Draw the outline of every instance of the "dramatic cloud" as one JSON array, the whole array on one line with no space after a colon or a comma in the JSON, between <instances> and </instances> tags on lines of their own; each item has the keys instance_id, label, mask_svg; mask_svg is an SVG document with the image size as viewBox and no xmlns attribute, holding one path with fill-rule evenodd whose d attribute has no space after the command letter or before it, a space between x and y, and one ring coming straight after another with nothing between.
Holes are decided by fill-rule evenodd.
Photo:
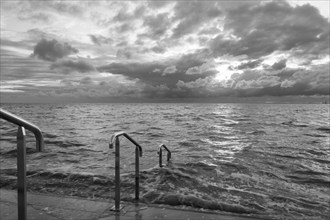
<instances>
[{"instance_id":1,"label":"dramatic cloud","mask_svg":"<svg viewBox=\"0 0 330 220\"><path fill-rule=\"evenodd\" d=\"M34 51L32 55L33 57L37 57L44 60L51 61L56 61L57 59L65 57L71 54L75 54L79 51L75 48L74 48L67 43L61 43L54 39L49 41L45 39L43 39L34 47Z\"/></svg>"},{"instance_id":2,"label":"dramatic cloud","mask_svg":"<svg viewBox=\"0 0 330 220\"><path fill-rule=\"evenodd\" d=\"M155 15L151 15L146 17L144 21L144 25L149 28L148 36L153 39L158 39L164 35L171 25L171 21L169 18L169 14L167 13L160 13L162 14Z\"/></svg>"},{"instance_id":3,"label":"dramatic cloud","mask_svg":"<svg viewBox=\"0 0 330 220\"><path fill-rule=\"evenodd\" d=\"M198 75L213 75L217 73L216 66L217 66L214 61L211 61L207 62L202 64L202 65L189 68L186 72L186 74L191 75L197 74Z\"/></svg>"},{"instance_id":4,"label":"dramatic cloud","mask_svg":"<svg viewBox=\"0 0 330 220\"><path fill-rule=\"evenodd\" d=\"M80 80L80 85L92 85L93 84L93 80L89 77L84 77L84 78Z\"/></svg>"},{"instance_id":5,"label":"dramatic cloud","mask_svg":"<svg viewBox=\"0 0 330 220\"><path fill-rule=\"evenodd\" d=\"M187 70L193 67L198 67L204 64L203 69L210 68L210 63L206 64L208 58L205 51L199 51L195 53L185 54L180 57L176 59L170 59L164 60L160 62L142 62L144 63L133 62L119 63L115 62L108 65L101 66L97 69L101 72L108 72L114 74L118 74L126 76L132 79L139 79L140 81L154 86L163 84L170 88L174 87L179 80L186 82L195 80L199 78L201 74L206 76L209 75L214 75L216 71L210 71L210 69L202 73L198 74L186 74Z\"/></svg>"},{"instance_id":6,"label":"dramatic cloud","mask_svg":"<svg viewBox=\"0 0 330 220\"><path fill-rule=\"evenodd\" d=\"M81 60L59 60L51 64L50 68L55 70L60 71L67 74L75 71L83 73L92 72L97 70L92 65L85 61Z\"/></svg>"},{"instance_id":7,"label":"dramatic cloud","mask_svg":"<svg viewBox=\"0 0 330 220\"><path fill-rule=\"evenodd\" d=\"M251 69L255 68L261 64L262 60L253 60L251 61L245 62L240 64L240 65L236 68L240 70L245 69Z\"/></svg>"},{"instance_id":8,"label":"dramatic cloud","mask_svg":"<svg viewBox=\"0 0 330 220\"><path fill-rule=\"evenodd\" d=\"M309 5L298 6L294 8L284 1L276 1L257 5L243 5L237 8L231 9L226 12L225 29L232 31L233 37L227 37L221 33L209 44L215 55L231 54L235 56L246 55L252 58L258 58L262 56L267 55L275 51L302 50L308 53L327 53L329 49L329 24L326 18L322 17L319 13L317 9Z\"/></svg>"},{"instance_id":9,"label":"dramatic cloud","mask_svg":"<svg viewBox=\"0 0 330 220\"><path fill-rule=\"evenodd\" d=\"M90 38L93 43L98 45L99 46L103 45L104 44L109 44L113 43L113 40L111 38L107 38L101 35L90 35Z\"/></svg>"},{"instance_id":10,"label":"dramatic cloud","mask_svg":"<svg viewBox=\"0 0 330 220\"><path fill-rule=\"evenodd\" d=\"M265 96L306 96L329 95L329 1L307 4L297 1L274 0L270 1L257 0L227 1L115 1L50 1L5 1L0 5L1 39L1 97L9 97L16 100L36 100L42 96L46 100L67 100L68 97L79 100L120 100L124 97L144 99L191 98L211 98Z\"/></svg>"},{"instance_id":11,"label":"dramatic cloud","mask_svg":"<svg viewBox=\"0 0 330 220\"><path fill-rule=\"evenodd\" d=\"M283 59L285 60L282 60L273 64L272 67L274 70L280 70L286 67L286 64L287 60Z\"/></svg>"},{"instance_id":12,"label":"dramatic cloud","mask_svg":"<svg viewBox=\"0 0 330 220\"><path fill-rule=\"evenodd\" d=\"M173 37L178 38L191 33L198 30L202 25L202 24L206 22L210 22L222 14L221 10L217 9L217 3L216 1L206 4L201 1L195 1L191 2L183 1L178 1L174 9L176 13L175 14L174 20L179 21L179 23L173 31Z\"/></svg>"}]
</instances>

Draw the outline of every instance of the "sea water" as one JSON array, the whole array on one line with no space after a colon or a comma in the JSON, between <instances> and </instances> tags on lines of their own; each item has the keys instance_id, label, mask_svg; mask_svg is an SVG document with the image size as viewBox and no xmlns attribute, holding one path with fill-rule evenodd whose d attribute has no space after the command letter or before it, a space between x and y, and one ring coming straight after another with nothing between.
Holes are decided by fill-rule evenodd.
<instances>
[{"instance_id":1,"label":"sea water","mask_svg":"<svg viewBox=\"0 0 330 220\"><path fill-rule=\"evenodd\" d=\"M330 200L330 124L329 105L319 104L196 104L176 103L117 104L0 104L2 108L36 124L43 131L45 143L45 151L40 153L35 151L35 138L29 131L27 140L28 190L94 198L113 199L114 187L115 158L114 149L109 149L111 135L120 131L125 131L143 147L143 155L140 159L140 200L149 203L249 214L255 214L273 218L286 219L326 219L330 214L329 204ZM16 126L1 119L0 132L1 136L0 161L1 166L0 187L15 188L16 164ZM120 144L122 200L134 201L134 193L135 146L122 136ZM171 164L161 169L158 165L158 152L160 144L165 144L172 152ZM166 151L162 162L166 164Z\"/></svg>"}]
</instances>

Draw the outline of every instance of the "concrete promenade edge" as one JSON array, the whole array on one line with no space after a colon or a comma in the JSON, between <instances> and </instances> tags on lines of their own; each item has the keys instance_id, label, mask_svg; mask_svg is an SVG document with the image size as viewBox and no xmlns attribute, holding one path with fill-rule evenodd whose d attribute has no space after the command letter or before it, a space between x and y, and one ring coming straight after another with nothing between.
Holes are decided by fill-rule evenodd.
<instances>
[{"instance_id":1,"label":"concrete promenade edge","mask_svg":"<svg viewBox=\"0 0 330 220\"><path fill-rule=\"evenodd\" d=\"M207 212L196 210L190 210L174 208L167 206L159 205L159 206L141 203L137 205L133 203L122 203L122 209L120 214L110 210L114 206L114 202L99 201L68 197L64 197L44 194L31 193L27 193L27 220L42 220L150 220L204 220L239 220L266 219L259 216L244 216L227 213L219 213ZM0 189L0 220L12 220L17 219L17 191L11 190Z\"/></svg>"}]
</instances>

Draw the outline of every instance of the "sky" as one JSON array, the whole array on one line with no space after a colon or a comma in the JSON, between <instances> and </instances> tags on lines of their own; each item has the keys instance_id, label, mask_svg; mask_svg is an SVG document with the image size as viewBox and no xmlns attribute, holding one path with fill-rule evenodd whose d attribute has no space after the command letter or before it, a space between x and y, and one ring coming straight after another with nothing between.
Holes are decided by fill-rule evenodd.
<instances>
[{"instance_id":1,"label":"sky","mask_svg":"<svg viewBox=\"0 0 330 220\"><path fill-rule=\"evenodd\" d=\"M290 97L329 97L330 91L329 54L329 0L293 1L278 0L268 1L253 1L247 0L231 1L92 1L26 0L22 1L0 0L1 15L0 24L1 53L0 78L0 92L1 102L76 102L153 101L158 102L172 100L236 100Z\"/></svg>"}]
</instances>

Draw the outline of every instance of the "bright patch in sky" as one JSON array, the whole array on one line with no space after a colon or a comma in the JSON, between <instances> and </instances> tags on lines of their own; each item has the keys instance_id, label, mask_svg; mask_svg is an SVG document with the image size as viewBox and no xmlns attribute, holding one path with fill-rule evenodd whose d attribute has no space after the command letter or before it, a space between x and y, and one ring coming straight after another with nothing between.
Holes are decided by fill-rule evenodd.
<instances>
[{"instance_id":1,"label":"bright patch in sky","mask_svg":"<svg viewBox=\"0 0 330 220\"><path fill-rule=\"evenodd\" d=\"M216 67L216 70L220 73L216 74L215 79L220 82L224 80L229 80L232 74L236 72L236 73L241 71L233 71L229 69L230 65L228 64L224 64L226 65L220 65Z\"/></svg>"}]
</instances>

